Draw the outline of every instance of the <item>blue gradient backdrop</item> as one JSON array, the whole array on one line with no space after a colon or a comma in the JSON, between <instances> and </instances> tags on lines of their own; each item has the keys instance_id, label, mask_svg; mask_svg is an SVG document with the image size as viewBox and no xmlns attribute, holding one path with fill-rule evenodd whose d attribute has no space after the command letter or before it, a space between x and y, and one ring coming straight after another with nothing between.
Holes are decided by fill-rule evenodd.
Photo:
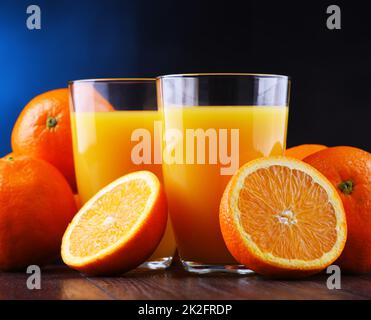
<instances>
[{"instance_id":1,"label":"blue gradient backdrop","mask_svg":"<svg viewBox=\"0 0 371 320\"><path fill-rule=\"evenodd\" d=\"M223 2L200 0L47 0L26 1L20 0L0 0L0 156L10 151L10 137L12 127L19 113L28 101L38 94L51 89L66 86L68 80L103 77L155 76L160 74L192 72L252 72L289 74L293 80L288 137L288 146L304 143L321 143L329 145L354 145L370 151L371 92L370 87L371 57L371 27L368 10L360 10L357 3L349 1L340 4L342 12L342 30L329 31L326 27L326 9L333 1L311 1L300 7L297 1L232 0ZM32 4L40 5L42 12L42 29L31 31L26 28L26 7Z\"/></svg>"},{"instance_id":2,"label":"blue gradient backdrop","mask_svg":"<svg viewBox=\"0 0 371 320\"><path fill-rule=\"evenodd\" d=\"M28 1L2 1L0 3L0 73L0 156L10 151L10 133L17 116L25 104L34 96L45 91L60 87L65 87L68 80L81 78L132 75L136 72L132 61L136 54L135 35L135 12L134 1L39 1L35 3ZM26 27L26 7L31 4L37 4L41 7L42 15L42 29L30 31Z\"/></svg>"}]
</instances>

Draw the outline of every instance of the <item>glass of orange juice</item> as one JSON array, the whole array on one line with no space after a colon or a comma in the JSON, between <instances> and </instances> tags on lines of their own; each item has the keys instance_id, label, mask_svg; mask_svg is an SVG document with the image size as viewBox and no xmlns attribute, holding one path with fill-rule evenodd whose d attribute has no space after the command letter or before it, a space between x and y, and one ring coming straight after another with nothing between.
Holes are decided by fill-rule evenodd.
<instances>
[{"instance_id":1,"label":"glass of orange juice","mask_svg":"<svg viewBox=\"0 0 371 320\"><path fill-rule=\"evenodd\" d=\"M187 74L162 76L157 78L158 100L159 108L163 113L164 130L163 135L163 174L170 214L178 249L183 265L187 271L201 273L219 271L245 274L251 272L237 263L228 251L223 240L219 225L219 206L221 197L231 176L241 165L255 158L274 155L282 155L285 149L288 114L289 80L287 76L255 74Z\"/></svg>"},{"instance_id":2,"label":"glass of orange juice","mask_svg":"<svg viewBox=\"0 0 371 320\"><path fill-rule=\"evenodd\" d=\"M156 90L156 79L96 79L73 81L69 82L72 133L73 137L74 159L79 196L82 204L88 200L103 187L121 176L133 171L142 170L151 170L162 182L161 158L161 132L155 128L161 126L161 117L157 109ZM176 248L170 218L163 238L153 255L141 267L153 269L164 269L170 265ZM146 148L141 148L142 137L147 137Z\"/></svg>"}]
</instances>

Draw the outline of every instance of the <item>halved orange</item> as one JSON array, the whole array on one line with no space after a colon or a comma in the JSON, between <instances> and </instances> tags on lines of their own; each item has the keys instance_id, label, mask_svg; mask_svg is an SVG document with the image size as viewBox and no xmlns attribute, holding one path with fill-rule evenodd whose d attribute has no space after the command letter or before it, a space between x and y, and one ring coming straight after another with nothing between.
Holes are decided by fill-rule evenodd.
<instances>
[{"instance_id":1,"label":"halved orange","mask_svg":"<svg viewBox=\"0 0 371 320\"><path fill-rule=\"evenodd\" d=\"M258 273L269 276L299 277L309 275L320 271L329 265L339 257L345 245L347 230L345 214L342 203L335 188L321 173L306 163L292 158L280 157L268 157L252 161L241 167L232 178L227 187L222 198L220 208L220 225L224 240L229 250L236 260Z\"/></svg>"},{"instance_id":2,"label":"halved orange","mask_svg":"<svg viewBox=\"0 0 371 320\"><path fill-rule=\"evenodd\" d=\"M119 274L134 268L142 263L154 252L164 233L167 221L167 207L163 189L156 175L148 171L138 171L121 177L105 187L94 196L81 208L68 227L63 238L61 252L63 260L70 267L90 275L102 275Z\"/></svg>"}]
</instances>

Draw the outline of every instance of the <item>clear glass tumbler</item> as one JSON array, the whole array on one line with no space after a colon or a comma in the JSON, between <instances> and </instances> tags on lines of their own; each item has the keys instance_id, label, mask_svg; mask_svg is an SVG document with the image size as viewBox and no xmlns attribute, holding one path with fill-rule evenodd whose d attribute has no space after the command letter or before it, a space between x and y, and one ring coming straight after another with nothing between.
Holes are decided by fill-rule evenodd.
<instances>
[{"instance_id":1,"label":"clear glass tumbler","mask_svg":"<svg viewBox=\"0 0 371 320\"><path fill-rule=\"evenodd\" d=\"M155 79L97 79L89 80L70 81L69 85L71 101L70 105L75 167L79 195L82 203L84 203L103 187L121 176L133 171L142 170L148 170L154 173L162 180L161 162L156 155L162 151L155 147L155 143L161 147L161 132L155 128L161 126L161 117L157 109L156 90L156 84ZM175 242L171 225L169 220L163 239L152 256L142 267L153 269L160 269L167 268L171 263L175 250ZM139 137L143 130L147 133L149 144L145 150L146 156L133 158L133 151L140 142Z\"/></svg>"},{"instance_id":2,"label":"clear glass tumbler","mask_svg":"<svg viewBox=\"0 0 371 320\"><path fill-rule=\"evenodd\" d=\"M159 108L163 113L164 128L163 137L163 175L169 206L169 211L173 226L179 254L185 269L191 272L204 273L216 271L242 273L252 272L236 262L227 249L222 237L219 225L219 205L222 194L231 176L241 165L255 158L272 155L282 155L285 149L288 114L289 81L288 76L256 74L183 74L157 77L158 101Z\"/></svg>"}]
</instances>

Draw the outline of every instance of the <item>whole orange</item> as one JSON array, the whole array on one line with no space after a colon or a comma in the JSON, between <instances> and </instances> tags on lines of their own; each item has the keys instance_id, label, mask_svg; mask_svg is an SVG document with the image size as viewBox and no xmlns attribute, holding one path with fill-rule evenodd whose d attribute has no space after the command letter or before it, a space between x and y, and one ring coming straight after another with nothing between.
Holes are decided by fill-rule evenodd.
<instances>
[{"instance_id":1,"label":"whole orange","mask_svg":"<svg viewBox=\"0 0 371 320\"><path fill-rule=\"evenodd\" d=\"M11 138L12 149L16 153L21 153L45 160L55 166L65 177L74 191L76 191L76 185L73 158L71 129L70 125L69 104L69 94L67 88L63 88L49 91L39 95L32 99L25 107L19 116L14 126Z\"/></svg>"},{"instance_id":2,"label":"whole orange","mask_svg":"<svg viewBox=\"0 0 371 320\"><path fill-rule=\"evenodd\" d=\"M371 271L371 154L358 148L343 146L325 149L305 158L304 161L316 168L328 178L336 188L342 200L346 214L348 229L348 238L343 252L336 263L346 272L360 273Z\"/></svg>"},{"instance_id":3,"label":"whole orange","mask_svg":"<svg viewBox=\"0 0 371 320\"><path fill-rule=\"evenodd\" d=\"M9 153L8 154L3 157L5 158L12 158L14 154L13 153L13 152Z\"/></svg>"},{"instance_id":4,"label":"whole orange","mask_svg":"<svg viewBox=\"0 0 371 320\"><path fill-rule=\"evenodd\" d=\"M76 212L76 206L73 194L66 180L57 169L45 161L27 156L14 154L0 159L0 270L18 270L32 264L40 265L48 262L59 255L61 240L64 232Z\"/></svg>"},{"instance_id":5,"label":"whole orange","mask_svg":"<svg viewBox=\"0 0 371 320\"><path fill-rule=\"evenodd\" d=\"M299 160L301 160L310 155L319 151L327 148L327 146L318 144L304 144L296 146L286 149L285 154L285 156L295 158Z\"/></svg>"}]
</instances>

